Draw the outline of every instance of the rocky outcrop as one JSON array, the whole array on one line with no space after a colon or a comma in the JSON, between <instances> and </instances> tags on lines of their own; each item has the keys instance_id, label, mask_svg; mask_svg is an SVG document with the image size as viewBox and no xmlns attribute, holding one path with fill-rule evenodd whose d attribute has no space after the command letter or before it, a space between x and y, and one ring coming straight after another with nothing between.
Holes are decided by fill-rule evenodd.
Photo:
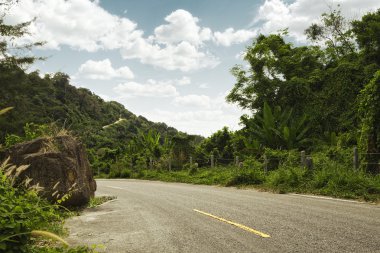
<instances>
[{"instance_id":1,"label":"rocky outcrop","mask_svg":"<svg viewBox=\"0 0 380 253\"><path fill-rule=\"evenodd\" d=\"M3 158L10 156L10 163L17 165L23 165L28 164L30 166L18 176L17 180L21 182L28 178L32 179L31 184L43 187L41 194L53 203L59 199L64 200L61 204L68 206L80 206L86 204L93 195L96 189L96 184L92 173L84 146L72 136L65 135L48 138L40 138L13 146L2 154Z\"/></svg>"}]
</instances>

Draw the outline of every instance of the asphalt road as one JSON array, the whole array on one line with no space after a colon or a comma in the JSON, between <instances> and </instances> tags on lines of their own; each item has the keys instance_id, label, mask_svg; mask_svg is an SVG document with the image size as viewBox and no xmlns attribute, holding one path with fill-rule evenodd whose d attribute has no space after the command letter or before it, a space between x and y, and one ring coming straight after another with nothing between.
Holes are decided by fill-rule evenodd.
<instances>
[{"instance_id":1,"label":"asphalt road","mask_svg":"<svg viewBox=\"0 0 380 253\"><path fill-rule=\"evenodd\" d=\"M97 180L98 188L97 195L116 195L117 200L87 211L81 216L73 218L66 223L71 233L67 241L74 244L102 244L105 248L100 252L196 252L200 253L213 252L354 252L380 252L380 206L370 204L289 194L278 194L230 188L134 180ZM226 222L239 223L234 225Z\"/></svg>"}]
</instances>

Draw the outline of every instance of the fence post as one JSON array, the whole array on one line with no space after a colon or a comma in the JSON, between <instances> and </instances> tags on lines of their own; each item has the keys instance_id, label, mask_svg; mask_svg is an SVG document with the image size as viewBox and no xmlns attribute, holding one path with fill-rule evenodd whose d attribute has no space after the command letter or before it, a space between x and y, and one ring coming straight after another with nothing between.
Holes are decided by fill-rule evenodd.
<instances>
[{"instance_id":1,"label":"fence post","mask_svg":"<svg viewBox=\"0 0 380 253\"><path fill-rule=\"evenodd\" d=\"M190 166L192 166L192 156L190 156Z\"/></svg>"},{"instance_id":2,"label":"fence post","mask_svg":"<svg viewBox=\"0 0 380 253\"><path fill-rule=\"evenodd\" d=\"M170 156L168 161L169 167L169 171L171 171L172 163L171 158Z\"/></svg>"},{"instance_id":3,"label":"fence post","mask_svg":"<svg viewBox=\"0 0 380 253\"><path fill-rule=\"evenodd\" d=\"M237 166L238 168L239 164L239 156L236 156L235 159L235 166Z\"/></svg>"},{"instance_id":4,"label":"fence post","mask_svg":"<svg viewBox=\"0 0 380 253\"><path fill-rule=\"evenodd\" d=\"M214 155L211 155L211 168L215 167L214 166Z\"/></svg>"},{"instance_id":5,"label":"fence post","mask_svg":"<svg viewBox=\"0 0 380 253\"><path fill-rule=\"evenodd\" d=\"M301 151L301 166L304 167L306 166L306 155L305 151Z\"/></svg>"},{"instance_id":6,"label":"fence post","mask_svg":"<svg viewBox=\"0 0 380 253\"><path fill-rule=\"evenodd\" d=\"M153 167L153 160L151 156L149 159L149 167L151 171Z\"/></svg>"},{"instance_id":7,"label":"fence post","mask_svg":"<svg viewBox=\"0 0 380 253\"><path fill-rule=\"evenodd\" d=\"M359 169L359 159L358 150L356 146L355 146L353 150L353 157L354 169L357 170Z\"/></svg>"},{"instance_id":8,"label":"fence post","mask_svg":"<svg viewBox=\"0 0 380 253\"><path fill-rule=\"evenodd\" d=\"M268 171L268 160L266 155L264 153L264 171L266 175Z\"/></svg>"},{"instance_id":9,"label":"fence post","mask_svg":"<svg viewBox=\"0 0 380 253\"><path fill-rule=\"evenodd\" d=\"M312 170L313 168L313 163L312 156L311 158L310 156L306 158L306 166L308 170Z\"/></svg>"}]
</instances>

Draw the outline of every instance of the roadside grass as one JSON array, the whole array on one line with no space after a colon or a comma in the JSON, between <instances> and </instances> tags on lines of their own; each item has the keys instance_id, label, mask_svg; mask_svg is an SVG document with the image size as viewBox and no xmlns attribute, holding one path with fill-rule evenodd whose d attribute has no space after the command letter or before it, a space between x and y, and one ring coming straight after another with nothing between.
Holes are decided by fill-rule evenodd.
<instances>
[{"instance_id":1,"label":"roadside grass","mask_svg":"<svg viewBox=\"0 0 380 253\"><path fill-rule=\"evenodd\" d=\"M168 182L178 182L196 184L244 187L253 187L258 189L280 193L303 193L321 195L374 202L380 202L380 175L373 176L361 171L355 171L335 162L325 164L316 164L315 169L310 171L305 168L287 165L280 165L278 169L265 173L262 168L252 167L239 168L234 166L229 166L209 168L200 168L195 171L182 170L176 171L154 170L145 170L137 172L130 172L130 178L150 180L156 180Z\"/></svg>"},{"instance_id":2,"label":"roadside grass","mask_svg":"<svg viewBox=\"0 0 380 253\"><path fill-rule=\"evenodd\" d=\"M14 166L9 167L5 161L0 167L0 252L15 253L30 253L39 252L54 253L58 252L67 253L77 253L94 252L94 250L84 246L74 247L70 247L63 238L68 234L64 227L64 219L74 214L72 212L57 204L51 204L43 198L39 197L37 188L14 184L14 180L8 176L9 168L15 168Z\"/></svg>"},{"instance_id":3,"label":"roadside grass","mask_svg":"<svg viewBox=\"0 0 380 253\"><path fill-rule=\"evenodd\" d=\"M95 197L91 198L87 206L85 207L89 208L93 208L98 206L106 202L113 200L117 198L116 196L98 196L100 197Z\"/></svg>"}]
</instances>

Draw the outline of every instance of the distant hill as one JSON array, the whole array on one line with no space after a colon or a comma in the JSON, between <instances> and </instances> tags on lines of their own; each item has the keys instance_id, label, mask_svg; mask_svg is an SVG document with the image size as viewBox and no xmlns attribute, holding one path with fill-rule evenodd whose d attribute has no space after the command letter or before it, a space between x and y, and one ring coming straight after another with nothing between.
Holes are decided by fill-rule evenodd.
<instances>
[{"instance_id":1,"label":"distant hill","mask_svg":"<svg viewBox=\"0 0 380 253\"><path fill-rule=\"evenodd\" d=\"M136 135L139 131L146 132L149 130L153 130L161 134L162 137L166 136L171 137L179 134L178 130L163 123L154 123L141 116L137 116L128 110L121 104L115 101L107 102L87 89L83 88L77 88L71 85L68 75L61 73L57 73L51 76L46 74L44 78L40 77L38 72L33 72L29 74L25 73L22 69L15 68L13 69L1 69L0 80L0 108L11 106L15 108L0 119L0 142L3 142L6 134L17 134L22 135L24 125L31 122L41 124L54 122L58 125L66 128L72 131L75 135L79 136L88 148L105 147L113 149L124 149L126 143ZM192 136L196 139L201 140L201 136ZM180 134L187 136L184 132Z\"/></svg>"}]
</instances>

